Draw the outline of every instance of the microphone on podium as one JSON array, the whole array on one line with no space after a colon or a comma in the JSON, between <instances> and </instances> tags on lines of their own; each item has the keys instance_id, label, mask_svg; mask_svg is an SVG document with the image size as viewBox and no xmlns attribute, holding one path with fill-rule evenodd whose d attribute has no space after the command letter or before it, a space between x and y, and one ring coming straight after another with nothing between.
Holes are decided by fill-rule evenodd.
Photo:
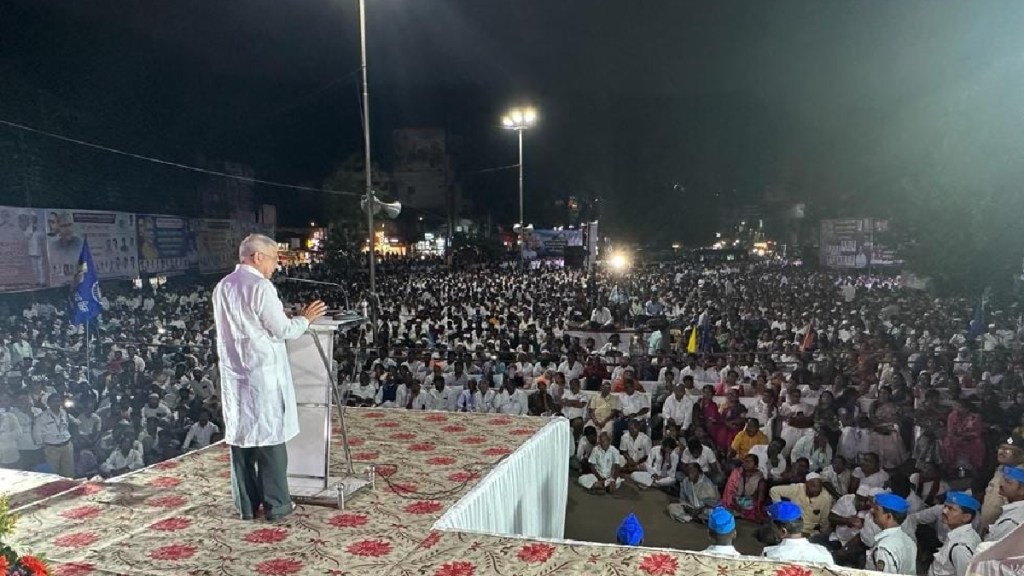
<instances>
[{"instance_id":1,"label":"microphone on podium","mask_svg":"<svg viewBox=\"0 0 1024 576\"><path fill-rule=\"evenodd\" d=\"M289 276L282 276L283 280L294 282L315 285L334 287L340 290L345 299L345 311L344 309L334 316L349 316L356 313L351 310L348 294L343 285L339 283L328 282Z\"/></svg>"}]
</instances>

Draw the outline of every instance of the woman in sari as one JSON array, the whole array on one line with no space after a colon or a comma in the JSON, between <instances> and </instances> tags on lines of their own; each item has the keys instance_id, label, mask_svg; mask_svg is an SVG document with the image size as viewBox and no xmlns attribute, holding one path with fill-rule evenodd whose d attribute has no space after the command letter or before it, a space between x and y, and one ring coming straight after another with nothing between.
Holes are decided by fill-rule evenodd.
<instances>
[{"instance_id":1,"label":"woman in sari","mask_svg":"<svg viewBox=\"0 0 1024 576\"><path fill-rule=\"evenodd\" d=\"M968 399L958 399L947 418L947 434L942 440L943 458L949 473L955 473L960 466L969 466L975 472L980 470L986 453L983 440L984 424L980 415L975 412Z\"/></svg>"},{"instance_id":2,"label":"woman in sari","mask_svg":"<svg viewBox=\"0 0 1024 576\"><path fill-rule=\"evenodd\" d=\"M744 519L758 523L764 522L765 516L765 505L767 493L767 484L759 468L759 458L753 454L748 454L742 461L742 465L734 469L730 475L725 487L722 498L722 504L728 509Z\"/></svg>"},{"instance_id":3,"label":"woman in sari","mask_svg":"<svg viewBox=\"0 0 1024 576\"><path fill-rule=\"evenodd\" d=\"M711 385L705 385L702 389L702 395L700 400L695 407L695 415L706 432L716 446L720 446L719 440L722 436L725 423L714 400L714 387Z\"/></svg>"},{"instance_id":4,"label":"woman in sari","mask_svg":"<svg viewBox=\"0 0 1024 576\"><path fill-rule=\"evenodd\" d=\"M884 386L879 389L877 401L873 405L871 411L871 424L870 441L871 451L878 454L882 468L889 470L902 466L907 461L907 451L903 443L903 439L899 432L899 424L901 417L898 405L891 401L891 391L889 387Z\"/></svg>"},{"instance_id":5,"label":"woman in sari","mask_svg":"<svg viewBox=\"0 0 1024 576\"><path fill-rule=\"evenodd\" d=\"M720 414L723 424L719 429L718 434L715 438L716 446L723 452L727 453L736 435L743 430L746 425L747 413L746 407L740 402L738 393L734 390L729 390L726 395L726 401L722 406Z\"/></svg>"}]
</instances>

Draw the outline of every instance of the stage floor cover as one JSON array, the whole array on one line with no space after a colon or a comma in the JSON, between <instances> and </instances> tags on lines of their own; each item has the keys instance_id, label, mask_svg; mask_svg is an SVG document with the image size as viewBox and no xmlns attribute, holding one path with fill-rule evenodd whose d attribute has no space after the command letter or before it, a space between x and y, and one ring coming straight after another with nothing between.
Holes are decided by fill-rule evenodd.
<instances>
[{"instance_id":1,"label":"stage floor cover","mask_svg":"<svg viewBox=\"0 0 1024 576\"><path fill-rule=\"evenodd\" d=\"M64 576L155 575L267 575L399 576L562 575L668 576L672 575L833 576L837 570L776 564L750 559L731 560L680 551L543 540L432 530L434 523L502 459L545 426L547 418L355 409L347 411L353 458L363 470L368 462L378 463L376 489L350 499L344 511L329 507L301 505L291 517L279 523L239 520L232 509L229 476L229 454L223 443L105 482L59 485L46 482L12 496L20 518L14 543L20 551L42 554L53 564L55 574Z\"/></svg>"}]
</instances>

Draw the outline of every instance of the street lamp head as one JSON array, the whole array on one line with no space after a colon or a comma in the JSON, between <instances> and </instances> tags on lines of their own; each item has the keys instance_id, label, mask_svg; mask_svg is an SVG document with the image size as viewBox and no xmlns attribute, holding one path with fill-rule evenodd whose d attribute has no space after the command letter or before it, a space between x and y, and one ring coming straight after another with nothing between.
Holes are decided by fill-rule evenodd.
<instances>
[{"instance_id":1,"label":"street lamp head","mask_svg":"<svg viewBox=\"0 0 1024 576\"><path fill-rule=\"evenodd\" d=\"M536 124L538 117L538 113L536 109L532 107L521 108L517 108L510 109L507 114L502 117L502 124L503 128L521 131L529 128Z\"/></svg>"}]
</instances>

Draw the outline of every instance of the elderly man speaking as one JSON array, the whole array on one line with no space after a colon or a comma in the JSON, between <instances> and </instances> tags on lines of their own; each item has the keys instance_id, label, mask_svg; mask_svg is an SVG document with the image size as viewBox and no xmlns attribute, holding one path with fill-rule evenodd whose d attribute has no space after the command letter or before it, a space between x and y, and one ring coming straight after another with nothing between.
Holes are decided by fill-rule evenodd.
<instances>
[{"instance_id":1,"label":"elderly man speaking","mask_svg":"<svg viewBox=\"0 0 1024 576\"><path fill-rule=\"evenodd\" d=\"M243 519L253 519L261 506L264 519L277 520L293 511L287 480L287 459L286 442L298 434L299 429L293 385L284 342L302 336L311 322L324 315L326 307L320 300L308 304L297 317L289 318L273 284L269 281L278 263L277 244L268 237L254 234L244 238L239 248L240 264L215 287L212 298L216 327L226 441L230 446L232 491L235 507Z\"/></svg>"}]
</instances>

